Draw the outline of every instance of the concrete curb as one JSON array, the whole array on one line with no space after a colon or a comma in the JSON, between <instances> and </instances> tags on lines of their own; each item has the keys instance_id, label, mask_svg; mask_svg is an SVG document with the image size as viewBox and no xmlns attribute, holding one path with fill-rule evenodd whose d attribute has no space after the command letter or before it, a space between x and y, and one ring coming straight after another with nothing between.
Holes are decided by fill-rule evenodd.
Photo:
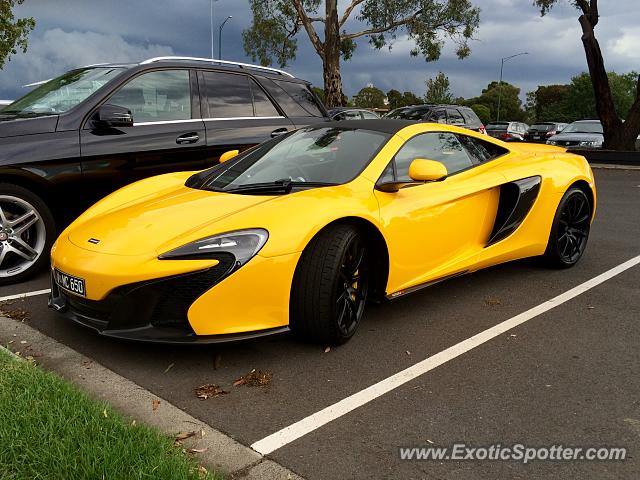
<instances>
[{"instance_id":1,"label":"concrete curb","mask_svg":"<svg viewBox=\"0 0 640 480\"><path fill-rule=\"evenodd\" d=\"M190 415L165 400L70 348L45 335L25 324L11 319L0 317L0 344L9 346L15 351L21 352L22 356L33 356L39 364L72 382L98 400L106 401L126 416L154 427L167 435L174 436L178 433L195 431L199 433L183 442L186 448L208 449L204 452L196 455L197 460L208 469L219 471L234 479L267 480L303 480L301 477L275 462L266 459L256 452Z\"/></svg>"}]
</instances>

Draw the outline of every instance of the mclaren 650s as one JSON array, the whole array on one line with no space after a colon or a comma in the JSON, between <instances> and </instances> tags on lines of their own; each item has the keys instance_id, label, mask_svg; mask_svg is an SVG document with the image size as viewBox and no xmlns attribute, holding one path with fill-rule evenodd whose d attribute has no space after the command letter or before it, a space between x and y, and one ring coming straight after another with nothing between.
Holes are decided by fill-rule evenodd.
<instances>
[{"instance_id":1,"label":"mclaren 650s","mask_svg":"<svg viewBox=\"0 0 640 480\"><path fill-rule=\"evenodd\" d=\"M198 172L171 173L142 180L113 193L86 211L61 234L52 250L50 306L64 316L108 336L142 341L198 343L228 341L290 330L305 339L326 345L343 343L351 338L360 324L367 301L393 299L439 281L512 260L538 256L551 267L566 268L576 264L585 251L597 199L593 174L585 158L548 145L505 143L471 131L445 125L392 120L326 122L277 137L242 153L228 151L213 168Z\"/></svg>"}]
</instances>

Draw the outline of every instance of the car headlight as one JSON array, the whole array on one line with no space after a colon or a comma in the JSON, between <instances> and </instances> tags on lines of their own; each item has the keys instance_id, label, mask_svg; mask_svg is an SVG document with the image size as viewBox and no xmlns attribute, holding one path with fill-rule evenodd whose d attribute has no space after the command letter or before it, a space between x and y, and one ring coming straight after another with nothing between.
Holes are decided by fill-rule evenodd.
<instances>
[{"instance_id":1,"label":"car headlight","mask_svg":"<svg viewBox=\"0 0 640 480\"><path fill-rule=\"evenodd\" d=\"M234 256L237 268L243 265L259 252L266 242L268 238L268 232L263 229L248 229L219 234L195 241L160 255L158 258L161 260L174 259L184 260L205 259L216 259L218 254L230 254Z\"/></svg>"},{"instance_id":2,"label":"car headlight","mask_svg":"<svg viewBox=\"0 0 640 480\"><path fill-rule=\"evenodd\" d=\"M548 141L547 139L546 144L551 145L557 145L557 141L549 140Z\"/></svg>"},{"instance_id":3,"label":"car headlight","mask_svg":"<svg viewBox=\"0 0 640 480\"><path fill-rule=\"evenodd\" d=\"M588 147L592 148L599 147L603 144L602 143L598 141L583 141L579 143L580 148L581 147Z\"/></svg>"}]
</instances>

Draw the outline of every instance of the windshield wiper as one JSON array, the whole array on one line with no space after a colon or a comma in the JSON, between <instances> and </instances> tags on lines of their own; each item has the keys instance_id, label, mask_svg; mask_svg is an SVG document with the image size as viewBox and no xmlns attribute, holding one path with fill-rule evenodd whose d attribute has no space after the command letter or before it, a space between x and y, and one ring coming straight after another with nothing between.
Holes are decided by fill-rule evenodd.
<instances>
[{"instance_id":1,"label":"windshield wiper","mask_svg":"<svg viewBox=\"0 0 640 480\"><path fill-rule=\"evenodd\" d=\"M324 182L315 182L293 181L289 179L283 179L270 182L258 183L243 185L228 189L212 187L207 187L207 190L218 192L243 194L252 193L278 193L287 194L291 192L294 187L314 187L333 186L337 185L336 183Z\"/></svg>"}]
</instances>

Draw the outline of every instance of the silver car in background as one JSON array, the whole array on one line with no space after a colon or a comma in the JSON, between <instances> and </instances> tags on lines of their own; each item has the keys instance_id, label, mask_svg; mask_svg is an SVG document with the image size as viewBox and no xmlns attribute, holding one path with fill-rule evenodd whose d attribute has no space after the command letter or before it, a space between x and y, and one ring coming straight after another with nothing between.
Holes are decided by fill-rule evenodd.
<instances>
[{"instance_id":1,"label":"silver car in background","mask_svg":"<svg viewBox=\"0 0 640 480\"><path fill-rule=\"evenodd\" d=\"M549 138L546 143L552 145L567 147L590 148L602 148L604 140L602 123L598 120L581 120L570 124L560 133Z\"/></svg>"}]
</instances>

